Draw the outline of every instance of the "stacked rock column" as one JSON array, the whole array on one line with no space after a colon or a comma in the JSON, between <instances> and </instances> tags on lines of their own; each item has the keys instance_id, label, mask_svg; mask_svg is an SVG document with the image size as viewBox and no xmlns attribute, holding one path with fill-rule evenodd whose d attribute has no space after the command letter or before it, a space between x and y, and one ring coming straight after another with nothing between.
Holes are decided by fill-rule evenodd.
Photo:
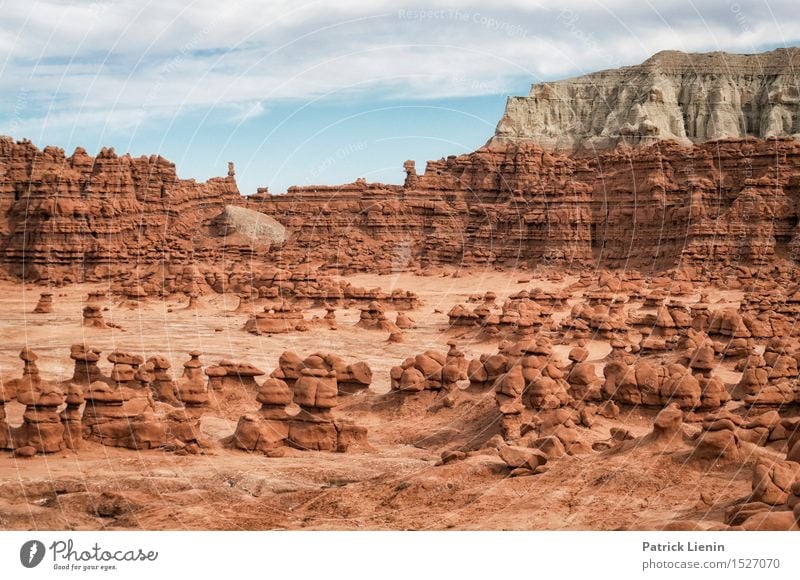
<instances>
[{"instance_id":1,"label":"stacked rock column","mask_svg":"<svg viewBox=\"0 0 800 580\"><path fill-rule=\"evenodd\" d=\"M16 397L18 402L26 406L23 416L23 424L18 428L12 430L12 437L15 450L25 450L32 454L37 452L44 453L58 452L64 448L64 428L61 423L58 408L65 401L62 392L56 387L42 385L36 362L37 356L27 348L19 354L25 365L22 379L16 384Z\"/></svg>"},{"instance_id":2,"label":"stacked rock column","mask_svg":"<svg viewBox=\"0 0 800 580\"><path fill-rule=\"evenodd\" d=\"M299 377L292 387L294 402L300 406L300 412L291 423L288 440L291 445L300 449L313 450L332 451L337 448L337 434L331 411L338 403L337 396L338 390L335 372L321 369L313 369L303 368Z\"/></svg>"},{"instance_id":3,"label":"stacked rock column","mask_svg":"<svg viewBox=\"0 0 800 580\"><path fill-rule=\"evenodd\" d=\"M286 412L286 408L292 401L292 391L284 381L274 378L268 378L259 388L256 400L262 405L257 414L248 414L241 417L231 441L236 448L250 451L259 451L272 455L277 455L283 453L277 450L283 447L289 436L292 417Z\"/></svg>"},{"instance_id":4,"label":"stacked rock column","mask_svg":"<svg viewBox=\"0 0 800 580\"><path fill-rule=\"evenodd\" d=\"M61 419L64 430L64 438L65 446L69 449L75 450L80 449L83 445L83 436L82 419L80 407L84 404L85 400L83 389L80 385L70 384L68 388L65 400L66 404L66 408L61 412Z\"/></svg>"},{"instance_id":5,"label":"stacked rock column","mask_svg":"<svg viewBox=\"0 0 800 580\"><path fill-rule=\"evenodd\" d=\"M157 355L152 357L148 358L147 363L152 366L153 377L150 386L155 400L175 405L181 404L176 396L176 384L170 373L171 363L165 356Z\"/></svg>"},{"instance_id":6,"label":"stacked rock column","mask_svg":"<svg viewBox=\"0 0 800 580\"><path fill-rule=\"evenodd\" d=\"M10 429L7 423L6 418L5 403L12 401L15 396L15 392L8 386L7 386L0 381L0 449L10 449L12 446L12 439Z\"/></svg>"},{"instance_id":7,"label":"stacked rock column","mask_svg":"<svg viewBox=\"0 0 800 580\"><path fill-rule=\"evenodd\" d=\"M70 382L80 385L88 385L103 378L102 374L97 364L100 358L101 351L97 349L89 348L81 344L71 345L70 358L75 361L75 366L73 376Z\"/></svg>"},{"instance_id":8,"label":"stacked rock column","mask_svg":"<svg viewBox=\"0 0 800 580\"><path fill-rule=\"evenodd\" d=\"M84 392L86 403L83 418L83 430L85 437L96 440L106 445L136 449L144 449L157 447L166 443L166 432L163 424L155 418L152 399L149 389L145 388L141 381L136 380L139 365L142 361L141 357L134 357L126 353L114 352L107 359L114 364L109 379L110 384L100 381L93 382Z\"/></svg>"},{"instance_id":9,"label":"stacked rock column","mask_svg":"<svg viewBox=\"0 0 800 580\"><path fill-rule=\"evenodd\" d=\"M33 310L33 313L53 313L53 307L52 292L45 291L40 294L39 300L37 304Z\"/></svg>"}]
</instances>

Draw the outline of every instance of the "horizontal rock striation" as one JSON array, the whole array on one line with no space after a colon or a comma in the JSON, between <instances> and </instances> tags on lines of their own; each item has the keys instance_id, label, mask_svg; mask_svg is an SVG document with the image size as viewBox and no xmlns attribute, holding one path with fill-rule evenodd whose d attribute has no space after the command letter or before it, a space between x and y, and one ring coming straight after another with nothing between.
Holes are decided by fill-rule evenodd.
<instances>
[{"instance_id":1,"label":"horizontal rock striation","mask_svg":"<svg viewBox=\"0 0 800 580\"><path fill-rule=\"evenodd\" d=\"M633 143L672 139L686 144L726 138L793 136L800 134L800 70L800 48L783 48L768 53L744 55L722 53L688 54L676 51L661 51L640 65L597 72L571 79L534 84L528 97L512 97L508 99L505 113L498 125L494 140L503 142L533 140L547 147L567 150L603 148L623 142Z\"/></svg>"},{"instance_id":2,"label":"horizontal rock striation","mask_svg":"<svg viewBox=\"0 0 800 580\"><path fill-rule=\"evenodd\" d=\"M94 158L79 148L68 158L60 148L48 147L41 151L28 141L15 142L4 136L0 141L0 234L0 258L12 273L34 279L47 277L48 268L74 271L75 278L81 278L86 270L102 265L150 263L162 260L184 261L193 254L193 238L199 225L219 214L225 205L238 201L240 196L233 176L212 179L205 183L178 179L174 164L159 156L133 158L129 155L118 156L113 149L104 149Z\"/></svg>"},{"instance_id":3,"label":"horizontal rock striation","mask_svg":"<svg viewBox=\"0 0 800 580\"><path fill-rule=\"evenodd\" d=\"M547 152L534 143L508 146L485 147L473 153L428 163L424 174L417 176L413 162L406 162L407 179L403 187L357 182L339 187L290 188L286 195L259 195L248 198L248 207L271 215L287 226L287 241L283 250L292 258L299 252L347 270L401 271L419 264L440 263L463 263L467 265L546 258L570 260L591 258L591 193L587 164Z\"/></svg>"},{"instance_id":4,"label":"horizontal rock striation","mask_svg":"<svg viewBox=\"0 0 800 580\"><path fill-rule=\"evenodd\" d=\"M613 267L668 269L683 263L701 265L762 265L776 259L795 259L799 245L797 202L800 198L800 142L790 138L755 139L749 137L686 145L668 140L644 146L608 149L591 156L549 151L532 142L492 143L472 153L431 162L421 176L408 163L405 187L358 183L335 188L292 189L285 195L250 197L247 206L269 214L287 225L287 240L280 251L292 260L315 259L344 269L390 271L433 263L473 265L557 262L563 265L597 263Z\"/></svg>"},{"instance_id":5,"label":"horizontal rock striation","mask_svg":"<svg viewBox=\"0 0 800 580\"><path fill-rule=\"evenodd\" d=\"M290 269L326 267L340 273L423 271L430 265L451 264L472 267L533 265L552 262L564 267L595 265L661 271L687 264L709 267L777 265L796 260L800 246L798 203L800 196L800 145L797 115L800 99L794 65L800 49L784 49L760 55L659 53L641 65L533 87L532 96L511 101L494 138L475 152L431 161L419 175L413 161L406 161L404 185L371 184L362 179L344 185L291 187L285 195L270 195L265 188L248 197L239 196L231 166L228 175L202 184L176 178L174 166L160 157L119 157L109 149L92 158L79 148L69 159L56 147L39 151L29 143L0 139L0 256L12 274L43 280L54 269L72 273L72 279L99 279L134 264L163 264L174 270L191 263L223 263L230 273L267 265Z\"/></svg>"}]
</instances>

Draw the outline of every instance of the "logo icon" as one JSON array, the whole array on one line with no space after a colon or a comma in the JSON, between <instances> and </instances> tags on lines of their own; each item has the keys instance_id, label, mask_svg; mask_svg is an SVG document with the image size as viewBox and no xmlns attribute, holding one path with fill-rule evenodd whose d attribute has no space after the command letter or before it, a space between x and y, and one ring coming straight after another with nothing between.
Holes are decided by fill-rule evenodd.
<instances>
[{"instance_id":1,"label":"logo icon","mask_svg":"<svg viewBox=\"0 0 800 580\"><path fill-rule=\"evenodd\" d=\"M20 550L20 560L23 566L27 568L33 568L39 565L42 561L46 552L44 544L40 541L36 540L30 540L23 544Z\"/></svg>"}]
</instances>

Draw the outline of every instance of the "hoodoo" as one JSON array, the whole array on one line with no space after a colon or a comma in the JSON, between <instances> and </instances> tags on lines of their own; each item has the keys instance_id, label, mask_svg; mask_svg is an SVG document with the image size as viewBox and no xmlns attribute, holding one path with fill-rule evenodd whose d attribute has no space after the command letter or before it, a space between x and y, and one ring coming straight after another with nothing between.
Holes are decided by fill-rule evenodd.
<instances>
[{"instance_id":1,"label":"hoodoo","mask_svg":"<svg viewBox=\"0 0 800 580\"><path fill-rule=\"evenodd\" d=\"M659 53L640 65L532 86L530 96L511 98L493 137L476 151L428 162L424 169L407 160L404 184L354 183L292 187L284 194L240 196L233 162L225 175L202 183L177 177L176 166L159 156L133 158L105 148L96 156L0 138L0 294L5 348L0 353L0 526L24 529L494 529L799 530L800 514L800 109L800 49L784 49L761 55ZM651 537L641 547L656 562L655 552L725 552L724 542Z\"/></svg>"}]
</instances>

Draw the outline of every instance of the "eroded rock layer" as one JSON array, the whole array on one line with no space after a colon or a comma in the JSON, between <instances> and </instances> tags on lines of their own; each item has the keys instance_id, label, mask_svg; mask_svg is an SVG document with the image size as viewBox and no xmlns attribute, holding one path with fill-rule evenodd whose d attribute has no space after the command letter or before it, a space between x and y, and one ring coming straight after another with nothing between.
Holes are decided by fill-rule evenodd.
<instances>
[{"instance_id":1,"label":"eroded rock layer","mask_svg":"<svg viewBox=\"0 0 800 580\"><path fill-rule=\"evenodd\" d=\"M408 268L409 264L448 263L467 265L533 263L553 260L566 265L598 261L608 266L668 269L683 263L744 264L761 265L778 258L794 258L798 244L796 207L800 188L800 143L790 138L734 139L684 145L670 140L640 147L619 146L592 156L552 152L532 142L492 143L470 154L429 162L423 175L417 175L412 162L406 164L407 178L404 187L358 182L339 187L291 188L286 195L259 195L248 198L247 206L269 214L287 225L287 240L280 251L291 260L314 259L347 270L395 271Z\"/></svg>"},{"instance_id":2,"label":"eroded rock layer","mask_svg":"<svg viewBox=\"0 0 800 580\"><path fill-rule=\"evenodd\" d=\"M0 141L0 227L0 257L12 273L34 280L48 277L50 268L62 274L71 270L78 279L100 267L115 264L151 263L163 260L186 261L193 255L198 226L219 214L226 204L238 201L239 192L232 174L225 178L215 178L203 183L177 178L174 164L159 156L133 158L129 155L119 156L111 149L103 149L94 159L80 147L68 158L60 148L48 147L40 150L28 141L15 142L4 136Z\"/></svg>"},{"instance_id":3,"label":"eroded rock layer","mask_svg":"<svg viewBox=\"0 0 800 580\"><path fill-rule=\"evenodd\" d=\"M689 54L676 51L659 52L640 65L597 72L570 79L533 85L528 97L509 97L504 115L497 127L495 141L532 140L551 148L566 149L607 147L622 142L652 142L658 140L674 140L686 143L726 138L789 136L800 134L800 74L797 69L800 58L800 48L786 48L767 53L745 55L720 53Z\"/></svg>"},{"instance_id":4,"label":"eroded rock layer","mask_svg":"<svg viewBox=\"0 0 800 580\"><path fill-rule=\"evenodd\" d=\"M786 49L760 55L659 53L642 65L534 87L533 96L511 103L494 139L475 152L429 162L421 175L409 160L403 186L359 181L345 185L291 187L285 195L270 195L264 187L250 197L239 197L232 165L227 176L202 183L176 178L174 165L160 157L120 157L106 148L94 159L80 148L68 159L59 148L36 149L30 142L0 139L0 258L11 273L32 280L96 280L134 269L139 277L159 265L174 269L197 263L222 263L227 273L266 266L328 268L343 274L360 271L383 273L422 269L436 264L530 266L550 261L565 267L595 265L660 271L691 264L718 269L733 265L764 267L795 260L800 241L797 231L800 178L800 145L797 119L800 95L792 65L800 49ZM264 221L247 209L268 214Z\"/></svg>"}]
</instances>

